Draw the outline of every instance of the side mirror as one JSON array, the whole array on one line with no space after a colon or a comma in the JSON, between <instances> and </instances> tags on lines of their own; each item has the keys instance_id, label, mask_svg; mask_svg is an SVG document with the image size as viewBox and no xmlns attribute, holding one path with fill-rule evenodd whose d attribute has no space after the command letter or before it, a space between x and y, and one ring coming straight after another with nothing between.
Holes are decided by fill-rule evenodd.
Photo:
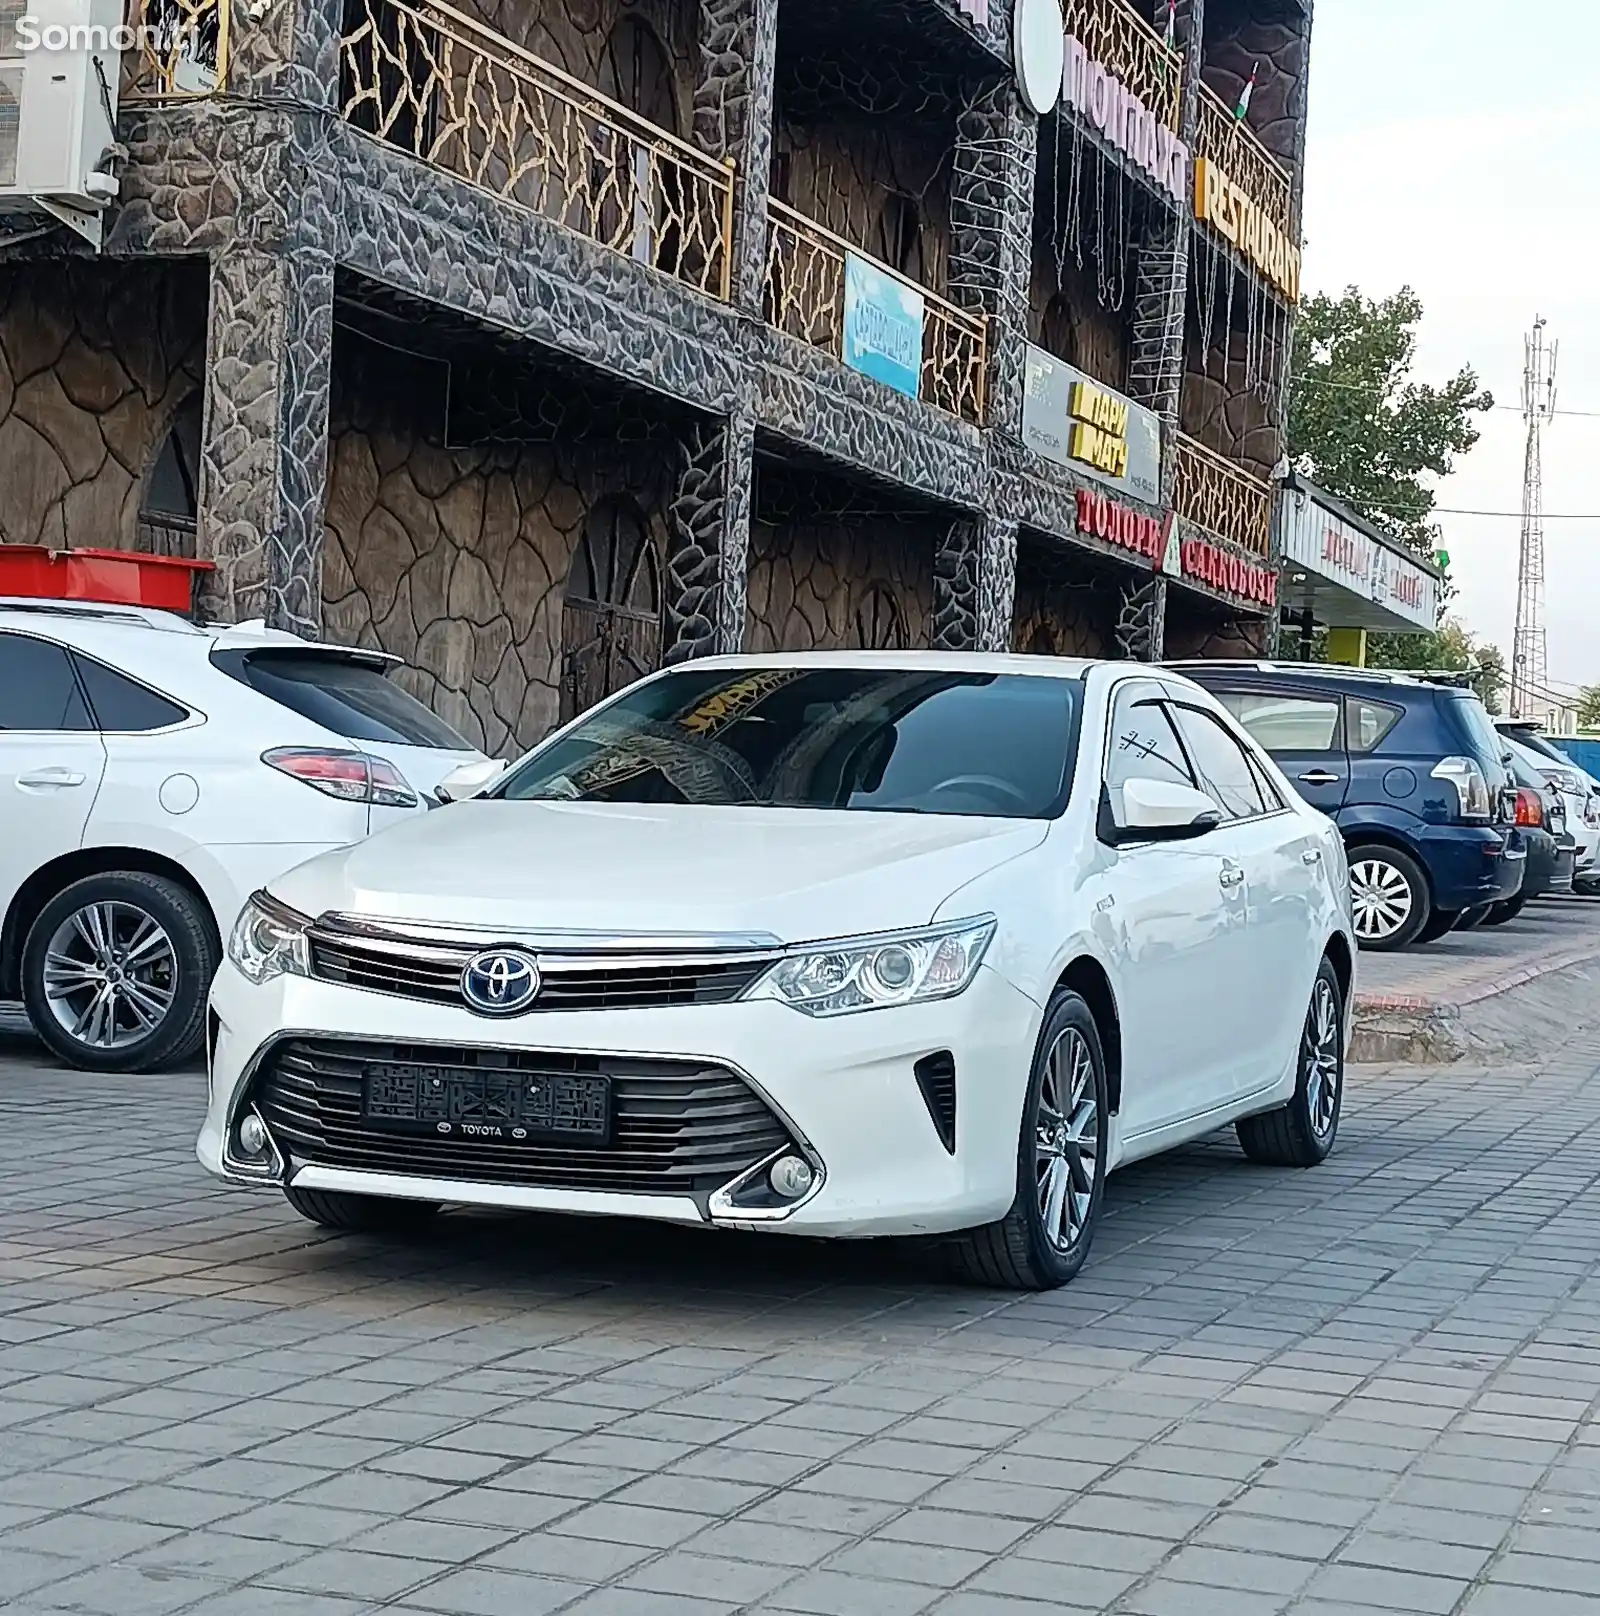
<instances>
[{"instance_id":1,"label":"side mirror","mask_svg":"<svg viewBox=\"0 0 1600 1616\"><path fill-rule=\"evenodd\" d=\"M474 796L489 786L509 767L503 760L488 759L483 761L465 764L448 773L435 789L434 795L442 803L458 802Z\"/></svg>"},{"instance_id":2,"label":"side mirror","mask_svg":"<svg viewBox=\"0 0 1600 1616\"><path fill-rule=\"evenodd\" d=\"M1114 822L1113 841L1173 841L1194 839L1208 834L1222 822L1222 815L1209 797L1191 787L1148 779L1133 779L1122 788L1122 813Z\"/></svg>"}]
</instances>

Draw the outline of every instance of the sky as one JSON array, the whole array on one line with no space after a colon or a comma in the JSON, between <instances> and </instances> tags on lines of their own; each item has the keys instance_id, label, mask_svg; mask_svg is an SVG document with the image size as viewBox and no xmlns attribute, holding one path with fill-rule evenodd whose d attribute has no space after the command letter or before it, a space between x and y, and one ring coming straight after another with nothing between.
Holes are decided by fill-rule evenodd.
<instances>
[{"instance_id":1,"label":"sky","mask_svg":"<svg viewBox=\"0 0 1600 1616\"><path fill-rule=\"evenodd\" d=\"M1316 7L1312 54L1305 212L1304 289L1337 293L1352 284L1376 298L1410 284L1424 304L1416 376L1439 384L1469 364L1504 408L1485 418L1481 441L1440 487L1440 505L1508 513L1520 510L1525 436L1520 407L1524 336L1540 314L1559 343L1557 408L1595 414L1559 417L1545 430L1545 511L1592 518L1546 523L1549 680L1557 689L1600 682L1600 95L1596 91L1600 26L1595 9L1558 0L1523 0L1516 6L1466 0L1324 0ZM1511 657L1516 605L1519 520L1441 515L1456 596L1450 609L1473 631Z\"/></svg>"}]
</instances>

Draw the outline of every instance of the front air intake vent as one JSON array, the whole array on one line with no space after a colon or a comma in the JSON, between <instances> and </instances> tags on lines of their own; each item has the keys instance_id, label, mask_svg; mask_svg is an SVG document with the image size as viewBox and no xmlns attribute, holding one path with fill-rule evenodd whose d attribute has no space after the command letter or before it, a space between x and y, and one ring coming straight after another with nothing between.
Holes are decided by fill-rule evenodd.
<instances>
[{"instance_id":1,"label":"front air intake vent","mask_svg":"<svg viewBox=\"0 0 1600 1616\"><path fill-rule=\"evenodd\" d=\"M913 1069L931 1119L945 1149L951 1155L955 1154L956 1128L956 1079L954 1057L949 1051L942 1051L922 1058Z\"/></svg>"}]
</instances>

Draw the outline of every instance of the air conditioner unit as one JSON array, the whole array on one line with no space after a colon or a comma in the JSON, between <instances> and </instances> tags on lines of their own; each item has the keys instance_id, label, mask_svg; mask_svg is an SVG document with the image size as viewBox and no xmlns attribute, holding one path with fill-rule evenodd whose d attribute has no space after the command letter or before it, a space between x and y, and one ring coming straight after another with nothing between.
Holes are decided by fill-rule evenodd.
<instances>
[{"instance_id":1,"label":"air conditioner unit","mask_svg":"<svg viewBox=\"0 0 1600 1616\"><path fill-rule=\"evenodd\" d=\"M109 169L109 153L114 144L120 59L116 45L125 28L122 0L0 0L0 215L43 211L55 217L99 248L103 213L117 194L117 180Z\"/></svg>"}]
</instances>

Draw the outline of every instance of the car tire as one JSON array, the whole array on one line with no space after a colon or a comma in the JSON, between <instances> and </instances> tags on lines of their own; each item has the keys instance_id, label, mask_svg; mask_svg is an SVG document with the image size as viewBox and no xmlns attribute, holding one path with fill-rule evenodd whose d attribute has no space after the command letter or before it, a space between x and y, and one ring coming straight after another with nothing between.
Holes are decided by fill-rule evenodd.
<instances>
[{"instance_id":1,"label":"car tire","mask_svg":"<svg viewBox=\"0 0 1600 1616\"><path fill-rule=\"evenodd\" d=\"M150 1072L180 1065L201 1049L208 993L220 959L220 941L211 915L202 900L174 880L138 871L111 871L77 880L46 904L28 931L20 964L24 1005L37 1035L62 1061L81 1070L114 1073Z\"/></svg>"},{"instance_id":2,"label":"car tire","mask_svg":"<svg viewBox=\"0 0 1600 1616\"><path fill-rule=\"evenodd\" d=\"M1419 945L1436 942L1454 930L1463 912L1459 910L1434 910L1427 923L1418 934L1414 942Z\"/></svg>"},{"instance_id":3,"label":"car tire","mask_svg":"<svg viewBox=\"0 0 1600 1616\"><path fill-rule=\"evenodd\" d=\"M1493 909L1494 905L1478 905L1463 911L1457 921L1454 930L1464 932L1476 929L1485 923Z\"/></svg>"},{"instance_id":4,"label":"car tire","mask_svg":"<svg viewBox=\"0 0 1600 1616\"><path fill-rule=\"evenodd\" d=\"M1493 905L1483 923L1488 926L1498 926L1506 924L1518 917L1525 907L1528 900L1520 896Z\"/></svg>"},{"instance_id":5,"label":"car tire","mask_svg":"<svg viewBox=\"0 0 1600 1616\"><path fill-rule=\"evenodd\" d=\"M1358 945L1369 952L1399 951L1416 942L1432 916L1433 909L1428 880L1421 866L1407 854L1385 843L1352 845L1348 857Z\"/></svg>"},{"instance_id":6,"label":"car tire","mask_svg":"<svg viewBox=\"0 0 1600 1616\"><path fill-rule=\"evenodd\" d=\"M1343 1028L1345 1007L1338 977L1329 959L1322 959L1300 1040L1295 1094L1286 1105L1268 1113L1242 1119L1234 1126L1240 1145L1249 1159L1263 1165L1307 1168L1321 1164L1334 1148L1342 1110L1344 1070Z\"/></svg>"},{"instance_id":7,"label":"car tire","mask_svg":"<svg viewBox=\"0 0 1600 1616\"><path fill-rule=\"evenodd\" d=\"M406 1232L426 1224L440 1209L439 1203L407 1199L297 1188L285 1185L283 1193L290 1206L304 1218L323 1227L340 1232Z\"/></svg>"},{"instance_id":8,"label":"car tire","mask_svg":"<svg viewBox=\"0 0 1600 1616\"><path fill-rule=\"evenodd\" d=\"M956 1272L970 1283L1033 1292L1057 1288L1073 1280L1087 1258L1102 1202L1109 1135L1108 1087L1102 1042L1095 1018L1082 996L1062 988L1050 999L1036 1048L1019 1131L1016 1196L1010 1211L998 1222L966 1232L952 1245Z\"/></svg>"}]
</instances>

